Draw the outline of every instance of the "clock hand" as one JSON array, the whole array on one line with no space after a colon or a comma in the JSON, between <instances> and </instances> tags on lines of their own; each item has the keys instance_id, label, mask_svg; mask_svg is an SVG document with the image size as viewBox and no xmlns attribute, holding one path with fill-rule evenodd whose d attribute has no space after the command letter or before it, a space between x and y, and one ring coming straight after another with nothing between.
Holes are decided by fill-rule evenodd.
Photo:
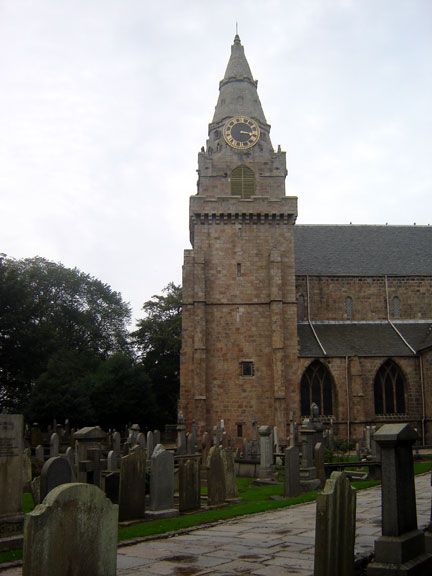
<instances>
[{"instance_id":1,"label":"clock hand","mask_svg":"<svg viewBox=\"0 0 432 576\"><path fill-rule=\"evenodd\" d=\"M242 131L240 131L240 134L243 134L252 135L252 132Z\"/></svg>"}]
</instances>

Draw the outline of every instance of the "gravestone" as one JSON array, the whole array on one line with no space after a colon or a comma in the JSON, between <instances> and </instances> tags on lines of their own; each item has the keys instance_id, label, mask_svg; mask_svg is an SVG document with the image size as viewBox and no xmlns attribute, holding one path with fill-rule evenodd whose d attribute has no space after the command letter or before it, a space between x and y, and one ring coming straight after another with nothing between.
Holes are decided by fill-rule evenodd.
<instances>
[{"instance_id":1,"label":"gravestone","mask_svg":"<svg viewBox=\"0 0 432 576\"><path fill-rule=\"evenodd\" d=\"M136 440L137 446L138 444L141 448L146 449L146 437L144 433L140 432L137 436Z\"/></svg>"},{"instance_id":2,"label":"gravestone","mask_svg":"<svg viewBox=\"0 0 432 576\"><path fill-rule=\"evenodd\" d=\"M146 463L146 451L137 445L129 454L121 458L120 471L119 506L119 520L121 521L141 519L144 518L145 510L145 485Z\"/></svg>"},{"instance_id":3,"label":"gravestone","mask_svg":"<svg viewBox=\"0 0 432 576\"><path fill-rule=\"evenodd\" d=\"M230 447L225 449L221 449L220 453L223 465L224 476L225 482L225 499L229 501L230 500L238 500L238 492L237 488L235 468L234 453Z\"/></svg>"},{"instance_id":4,"label":"gravestone","mask_svg":"<svg viewBox=\"0 0 432 576\"><path fill-rule=\"evenodd\" d=\"M104 491L106 495L111 501L113 503L118 504L119 497L120 477L120 471L114 471L104 476Z\"/></svg>"},{"instance_id":5,"label":"gravestone","mask_svg":"<svg viewBox=\"0 0 432 576\"><path fill-rule=\"evenodd\" d=\"M159 430L154 430L153 433L154 446L161 444L161 434Z\"/></svg>"},{"instance_id":6,"label":"gravestone","mask_svg":"<svg viewBox=\"0 0 432 576\"><path fill-rule=\"evenodd\" d=\"M300 472L300 480L302 488L307 491L317 489L320 485L320 481L317 477L313 459L313 451L315 443L315 430L309 427L310 425L309 421L306 419L303 424L300 431L301 448L302 454Z\"/></svg>"},{"instance_id":7,"label":"gravestone","mask_svg":"<svg viewBox=\"0 0 432 576\"><path fill-rule=\"evenodd\" d=\"M118 507L112 504L100 489L93 485L73 483L54 488L34 511L26 515L24 529L23 576L64 576L69 575L90 576L116 576L117 555Z\"/></svg>"},{"instance_id":8,"label":"gravestone","mask_svg":"<svg viewBox=\"0 0 432 576\"><path fill-rule=\"evenodd\" d=\"M100 487L101 481L101 470L105 467L105 463L101 459L101 452L102 448L101 443L106 439L106 433L98 427L83 427L72 435L76 441L76 456L77 478L79 482L95 484Z\"/></svg>"},{"instance_id":9,"label":"gravestone","mask_svg":"<svg viewBox=\"0 0 432 576\"><path fill-rule=\"evenodd\" d=\"M296 497L301 493L300 476L300 468L299 451L296 446L291 446L285 450L285 471L284 494L285 497Z\"/></svg>"},{"instance_id":10,"label":"gravestone","mask_svg":"<svg viewBox=\"0 0 432 576\"><path fill-rule=\"evenodd\" d=\"M258 480L268 480L273 479L274 475L273 470L273 451L272 428L271 426L260 426L258 430L260 439L260 465L258 471Z\"/></svg>"},{"instance_id":11,"label":"gravestone","mask_svg":"<svg viewBox=\"0 0 432 576\"><path fill-rule=\"evenodd\" d=\"M178 477L179 481L179 509L180 513L188 512L199 509L201 501L200 494L200 456L194 456L196 457L182 458L179 461Z\"/></svg>"},{"instance_id":12,"label":"gravestone","mask_svg":"<svg viewBox=\"0 0 432 576\"><path fill-rule=\"evenodd\" d=\"M174 509L174 457L173 453L168 451L160 444L155 446L150 462L151 469L150 482L150 512L146 516L172 516L177 514L177 510Z\"/></svg>"},{"instance_id":13,"label":"gravestone","mask_svg":"<svg viewBox=\"0 0 432 576\"><path fill-rule=\"evenodd\" d=\"M45 456L44 455L44 449L42 445L37 445L35 449L35 458L38 462L43 463L44 461Z\"/></svg>"},{"instance_id":14,"label":"gravestone","mask_svg":"<svg viewBox=\"0 0 432 576\"><path fill-rule=\"evenodd\" d=\"M381 459L382 467L381 472L382 482L381 486L382 500L382 535L375 542L375 557L373 562L368 566L367 571L368 576L411 574L420 575L432 573L432 555L425 552L425 535L417 526L417 519L412 446L418 437L417 432L408 424L385 424L373 435L381 451Z\"/></svg>"},{"instance_id":15,"label":"gravestone","mask_svg":"<svg viewBox=\"0 0 432 576\"><path fill-rule=\"evenodd\" d=\"M31 448L26 448L23 452L23 491L27 492L30 488L30 484L32 480L32 473L31 452Z\"/></svg>"},{"instance_id":16,"label":"gravestone","mask_svg":"<svg viewBox=\"0 0 432 576\"><path fill-rule=\"evenodd\" d=\"M59 437L58 433L54 432L55 433L51 434L50 441L50 457L54 457L59 455L60 438Z\"/></svg>"},{"instance_id":17,"label":"gravestone","mask_svg":"<svg viewBox=\"0 0 432 576\"><path fill-rule=\"evenodd\" d=\"M120 460L120 455L113 450L112 450L108 452L107 459L107 471L110 472L114 472L119 470Z\"/></svg>"},{"instance_id":18,"label":"gravestone","mask_svg":"<svg viewBox=\"0 0 432 576\"><path fill-rule=\"evenodd\" d=\"M187 450L186 439L186 429L183 415L180 411L178 414L177 427L177 441L176 454L180 455L185 454Z\"/></svg>"},{"instance_id":19,"label":"gravestone","mask_svg":"<svg viewBox=\"0 0 432 576\"><path fill-rule=\"evenodd\" d=\"M116 454L120 454L121 452L121 436L119 432L118 431L114 431L112 435L112 449Z\"/></svg>"},{"instance_id":20,"label":"gravestone","mask_svg":"<svg viewBox=\"0 0 432 576\"><path fill-rule=\"evenodd\" d=\"M0 414L0 520L2 516L21 515L22 509L23 461L23 433L24 429L23 422L23 416L15 414Z\"/></svg>"},{"instance_id":21,"label":"gravestone","mask_svg":"<svg viewBox=\"0 0 432 576\"><path fill-rule=\"evenodd\" d=\"M316 473L317 477L320 482L320 487L324 487L326 481L325 468L324 464L325 462L325 452L324 443L318 442L314 448L314 464L316 469Z\"/></svg>"},{"instance_id":22,"label":"gravestone","mask_svg":"<svg viewBox=\"0 0 432 576\"><path fill-rule=\"evenodd\" d=\"M45 462L40 475L40 501L42 501L51 490L60 485L75 482L75 474L67 458L59 456L49 458L46 462Z\"/></svg>"},{"instance_id":23,"label":"gravestone","mask_svg":"<svg viewBox=\"0 0 432 576\"><path fill-rule=\"evenodd\" d=\"M208 460L207 485L208 487L208 506L219 506L223 504L226 498L225 475L223 461L221 455L221 449L217 446L212 446L209 451Z\"/></svg>"},{"instance_id":24,"label":"gravestone","mask_svg":"<svg viewBox=\"0 0 432 576\"><path fill-rule=\"evenodd\" d=\"M356 495L344 473L345 472L333 472L325 484L323 492L317 496L315 542L314 576L354 576L354 553L356 509Z\"/></svg>"},{"instance_id":25,"label":"gravestone","mask_svg":"<svg viewBox=\"0 0 432 576\"><path fill-rule=\"evenodd\" d=\"M73 471L74 470L75 472L75 453L72 447L69 446L66 450L64 457L68 460L70 465Z\"/></svg>"},{"instance_id":26,"label":"gravestone","mask_svg":"<svg viewBox=\"0 0 432 576\"><path fill-rule=\"evenodd\" d=\"M147 448L147 456L148 460L150 460L155 446L154 441L154 436L152 431L148 431L147 434L146 446Z\"/></svg>"}]
</instances>

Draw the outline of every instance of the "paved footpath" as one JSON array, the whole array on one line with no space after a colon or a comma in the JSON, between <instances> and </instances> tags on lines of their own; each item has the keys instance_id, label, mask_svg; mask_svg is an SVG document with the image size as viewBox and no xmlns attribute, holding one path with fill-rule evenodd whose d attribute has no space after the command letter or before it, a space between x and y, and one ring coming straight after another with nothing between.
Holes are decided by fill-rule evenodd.
<instances>
[{"instance_id":1,"label":"paved footpath","mask_svg":"<svg viewBox=\"0 0 432 576\"><path fill-rule=\"evenodd\" d=\"M310 576L313 572L315 520L315 502L248 516L219 523L213 526L194 530L186 534L119 547L118 555L118 576L199 576L203 575L224 576L276 576L293 575ZM367 557L373 550L374 540L381 534L381 488L377 487L362 491L357 494L357 531L355 548L357 557ZM431 502L430 473L416 477L417 506L419 527L424 527L429 522ZM0 576L21 576L21 568L0 571Z\"/></svg>"}]
</instances>

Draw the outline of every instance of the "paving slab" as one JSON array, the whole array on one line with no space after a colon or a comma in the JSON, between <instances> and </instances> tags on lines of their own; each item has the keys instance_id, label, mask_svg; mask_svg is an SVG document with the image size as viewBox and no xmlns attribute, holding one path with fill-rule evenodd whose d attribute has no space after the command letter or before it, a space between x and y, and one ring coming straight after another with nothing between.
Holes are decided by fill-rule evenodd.
<instances>
[{"instance_id":1,"label":"paving slab","mask_svg":"<svg viewBox=\"0 0 432 576\"><path fill-rule=\"evenodd\" d=\"M308 503L287 508L229 520L210 527L197 529L185 534L164 539L150 540L118 548L118 576L237 576L244 573L250 576L312 576L313 570L316 503ZM381 490L379 486L357 493L357 528L355 550L357 558L368 556L373 550L374 542L381 532ZM429 523L431 502L430 474L416 476L417 510L419 527L424 527ZM10 568L3 571L0 566L0 576L22 576L22 568Z\"/></svg>"}]
</instances>

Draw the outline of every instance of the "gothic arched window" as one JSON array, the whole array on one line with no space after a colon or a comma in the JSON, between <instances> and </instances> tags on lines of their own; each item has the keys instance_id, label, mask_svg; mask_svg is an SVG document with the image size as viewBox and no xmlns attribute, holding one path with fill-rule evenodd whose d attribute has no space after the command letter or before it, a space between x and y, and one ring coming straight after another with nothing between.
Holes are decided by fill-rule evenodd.
<instances>
[{"instance_id":1,"label":"gothic arched window","mask_svg":"<svg viewBox=\"0 0 432 576\"><path fill-rule=\"evenodd\" d=\"M345 300L345 312L347 320L352 320L353 318L353 301L351 297L349 295Z\"/></svg>"},{"instance_id":2,"label":"gothic arched window","mask_svg":"<svg viewBox=\"0 0 432 576\"><path fill-rule=\"evenodd\" d=\"M377 415L400 414L405 413L405 378L399 366L393 361L389 359L383 363L377 372L374 381L374 392L375 412Z\"/></svg>"},{"instance_id":3,"label":"gothic arched window","mask_svg":"<svg viewBox=\"0 0 432 576\"><path fill-rule=\"evenodd\" d=\"M297 309L298 321L304 321L305 319L305 299L303 294L298 295L297 304Z\"/></svg>"},{"instance_id":4,"label":"gothic arched window","mask_svg":"<svg viewBox=\"0 0 432 576\"><path fill-rule=\"evenodd\" d=\"M241 165L232 170L230 181L231 179L231 194L234 195L240 196L243 198L249 198L255 194L255 177L254 173L251 169L246 166Z\"/></svg>"},{"instance_id":5,"label":"gothic arched window","mask_svg":"<svg viewBox=\"0 0 432 576\"><path fill-rule=\"evenodd\" d=\"M392 299L392 317L395 318L399 318L401 313L400 299L396 296L395 295Z\"/></svg>"},{"instance_id":6,"label":"gothic arched window","mask_svg":"<svg viewBox=\"0 0 432 576\"><path fill-rule=\"evenodd\" d=\"M301 381L301 414L307 417L310 413L310 407L312 403L317 403L321 415L330 415L333 413L332 400L332 377L330 372L327 367L318 360L314 360L304 372Z\"/></svg>"}]
</instances>

